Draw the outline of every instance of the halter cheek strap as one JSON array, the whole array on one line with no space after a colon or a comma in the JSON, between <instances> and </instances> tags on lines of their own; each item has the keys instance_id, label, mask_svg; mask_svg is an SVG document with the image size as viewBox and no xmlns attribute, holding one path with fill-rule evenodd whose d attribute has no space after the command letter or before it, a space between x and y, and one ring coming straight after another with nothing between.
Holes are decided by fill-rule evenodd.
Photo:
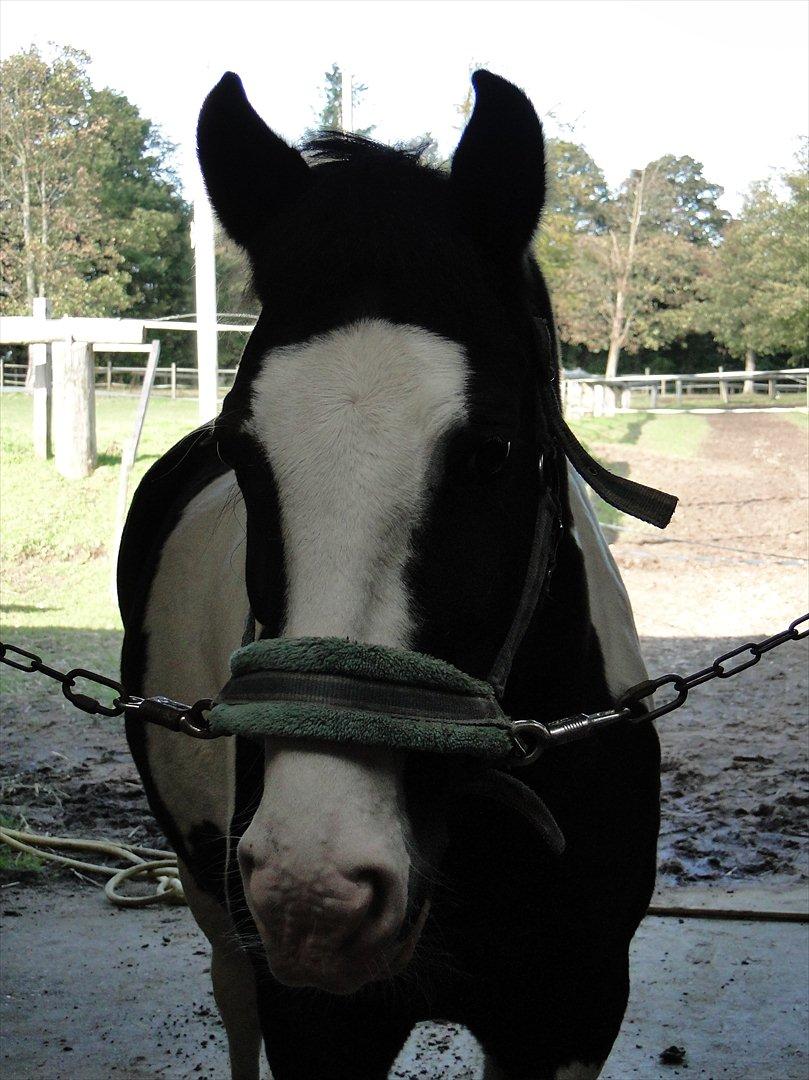
<instances>
[{"instance_id":1,"label":"halter cheek strap","mask_svg":"<svg viewBox=\"0 0 809 1080\"><path fill-rule=\"evenodd\" d=\"M503 698L514 658L541 601L555 565L558 543L562 530L560 463L567 459L587 483L606 501L622 511L664 529L669 522L678 501L674 496L611 473L591 457L574 436L563 418L555 386L558 363L556 347L547 322L539 317L533 320L537 383L537 445L551 441L550 447L541 452L538 462L542 487L538 502L536 522L526 576L515 616L488 677L499 699ZM556 445L562 450L557 459Z\"/></svg>"}]
</instances>

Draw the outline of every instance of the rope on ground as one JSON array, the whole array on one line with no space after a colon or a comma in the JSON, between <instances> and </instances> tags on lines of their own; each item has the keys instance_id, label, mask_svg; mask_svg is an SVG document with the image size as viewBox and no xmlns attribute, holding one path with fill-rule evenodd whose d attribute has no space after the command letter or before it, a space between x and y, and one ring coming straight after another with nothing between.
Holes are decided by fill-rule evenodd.
<instances>
[{"instance_id":1,"label":"rope on ground","mask_svg":"<svg viewBox=\"0 0 809 1080\"><path fill-rule=\"evenodd\" d=\"M124 907L141 907L157 903L182 904L186 902L179 876L176 856L167 851L111 842L49 836L0 827L0 840L15 849L45 860L52 861L71 869L107 875L104 892L112 903ZM672 905L652 905L647 910L647 916L723 920L809 923L809 912L770 910L687 907ZM122 868L86 862L57 854L44 848L107 854L120 861L128 861L130 865ZM146 895L128 896L117 891L119 884L134 878L144 878L151 882L158 880L155 892Z\"/></svg>"},{"instance_id":2,"label":"rope on ground","mask_svg":"<svg viewBox=\"0 0 809 1080\"><path fill-rule=\"evenodd\" d=\"M734 921L753 921L805 923L809 922L809 912L800 912L777 910L712 908L652 905L647 910L647 916L707 919Z\"/></svg>"},{"instance_id":3,"label":"rope on ground","mask_svg":"<svg viewBox=\"0 0 809 1080\"><path fill-rule=\"evenodd\" d=\"M105 894L113 904L123 907L142 907L158 903L182 904L186 902L179 874L176 857L172 852L107 841L84 840L46 835L0 827L0 841L15 849L40 859L57 863L73 870L106 875L108 880L104 884ZM48 849L106 854L116 860L128 863L124 868L85 861L58 854ZM156 884L154 891L144 895L128 895L118 890L123 881L141 879Z\"/></svg>"}]
</instances>

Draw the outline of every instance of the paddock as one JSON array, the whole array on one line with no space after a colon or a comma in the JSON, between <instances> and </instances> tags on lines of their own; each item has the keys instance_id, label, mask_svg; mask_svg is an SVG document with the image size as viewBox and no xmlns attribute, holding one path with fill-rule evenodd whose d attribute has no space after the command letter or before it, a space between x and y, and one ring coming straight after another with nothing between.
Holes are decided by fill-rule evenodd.
<instances>
[{"instance_id":1,"label":"paddock","mask_svg":"<svg viewBox=\"0 0 809 1080\"><path fill-rule=\"evenodd\" d=\"M650 670L692 671L739 642L780 630L802 607L808 554L806 416L734 413L704 416L640 413L579 421L577 432L602 459L629 475L648 475L682 496L682 508L664 537L599 508L630 592ZM4 961L2 968L6 1074L15 1077L218 1077L224 1074L225 1044L209 988L207 948L187 909L114 910L95 885L57 871L12 866L3 871ZM742 909L808 910L805 822L807 640L771 652L752 672L696 690L685 708L658 722L664 753L663 825L657 902ZM605 1074L611 1080L674 1076L803 1078L807 1068L806 926L793 924L648 918L634 941L633 993L623 1029ZM58 661L114 671L120 636L107 588L110 524L121 452L120 437L137 407L133 398L103 398L98 401L99 464L80 498L30 453L30 397L4 394L4 633ZM47 685L4 672L6 712L2 812L44 830L163 844L149 816L117 721L79 715ZM461 1032L423 1028L391 1075L399 1080L479 1080L479 1052ZM163 400L150 406L134 478L166 445L196 424L195 402ZM685 1047L687 1069L659 1061L669 1046Z\"/></svg>"}]
</instances>

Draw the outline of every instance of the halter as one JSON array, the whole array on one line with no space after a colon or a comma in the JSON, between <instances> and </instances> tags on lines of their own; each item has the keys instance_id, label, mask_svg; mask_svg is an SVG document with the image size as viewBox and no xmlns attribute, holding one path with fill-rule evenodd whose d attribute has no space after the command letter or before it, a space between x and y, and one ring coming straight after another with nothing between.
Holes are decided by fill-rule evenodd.
<instances>
[{"instance_id":1,"label":"halter","mask_svg":"<svg viewBox=\"0 0 809 1080\"><path fill-rule=\"evenodd\" d=\"M561 506L561 470L565 458L604 499L622 511L662 528L668 524L677 502L673 496L608 472L587 453L564 422L555 383L557 367L555 344L545 319L532 319L537 376L536 415L541 489L525 579L514 617L486 680L476 679L445 662L423 654L329 638L278 638L255 641L255 617L249 613L242 646L231 658L232 677L217 696L210 717L211 730L218 733L297 738L389 747L404 750L457 754L515 764L515 747L520 750L519 725L501 707L514 658L548 587L563 526Z\"/></svg>"}]
</instances>

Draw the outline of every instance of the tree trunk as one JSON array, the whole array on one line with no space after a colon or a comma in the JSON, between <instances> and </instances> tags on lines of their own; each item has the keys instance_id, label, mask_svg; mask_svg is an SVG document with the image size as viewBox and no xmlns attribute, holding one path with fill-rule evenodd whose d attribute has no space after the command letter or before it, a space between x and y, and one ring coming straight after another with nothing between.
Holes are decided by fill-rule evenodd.
<instances>
[{"instance_id":1,"label":"tree trunk","mask_svg":"<svg viewBox=\"0 0 809 1080\"><path fill-rule=\"evenodd\" d=\"M757 355L753 349L747 348L745 352L744 367L745 372L751 373L756 371L756 367ZM743 383L743 394L748 395L753 395L755 391L754 379L745 379Z\"/></svg>"},{"instance_id":2,"label":"tree trunk","mask_svg":"<svg viewBox=\"0 0 809 1080\"><path fill-rule=\"evenodd\" d=\"M620 287L616 295L605 374L606 379L616 378L622 342L624 315L624 293Z\"/></svg>"},{"instance_id":3,"label":"tree trunk","mask_svg":"<svg viewBox=\"0 0 809 1080\"><path fill-rule=\"evenodd\" d=\"M637 236L643 210L643 204L645 180L645 170L641 170L634 194L633 208L626 252L622 258L614 233L612 236L615 264L619 271L616 289L605 378L616 378L620 353L628 337L630 318L625 315L626 303L632 269L635 257Z\"/></svg>"},{"instance_id":4,"label":"tree trunk","mask_svg":"<svg viewBox=\"0 0 809 1080\"><path fill-rule=\"evenodd\" d=\"M32 246L30 181L27 164L23 156L20 160L22 183L22 214L24 258L26 289L26 310L31 310L31 305L36 294L34 272L34 264Z\"/></svg>"}]
</instances>

